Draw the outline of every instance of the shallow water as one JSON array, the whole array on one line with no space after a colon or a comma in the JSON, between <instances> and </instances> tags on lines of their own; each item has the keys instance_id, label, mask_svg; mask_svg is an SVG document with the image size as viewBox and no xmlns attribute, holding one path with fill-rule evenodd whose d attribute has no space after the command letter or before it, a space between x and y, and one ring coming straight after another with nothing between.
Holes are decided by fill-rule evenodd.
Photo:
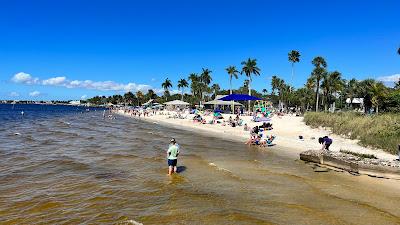
<instances>
[{"instance_id":1,"label":"shallow water","mask_svg":"<svg viewBox=\"0 0 400 225\"><path fill-rule=\"evenodd\" d=\"M400 190L387 184L393 182L336 172L315 173L311 165L286 157L284 151L277 148L262 150L238 143L200 135L137 120L121 117L114 120L103 119L101 112L72 113L35 119L16 118L2 123L0 130L0 224L161 224L400 224ZM167 176L165 152L170 137L176 138L183 150L178 162L180 173L171 177Z\"/></svg>"}]
</instances>

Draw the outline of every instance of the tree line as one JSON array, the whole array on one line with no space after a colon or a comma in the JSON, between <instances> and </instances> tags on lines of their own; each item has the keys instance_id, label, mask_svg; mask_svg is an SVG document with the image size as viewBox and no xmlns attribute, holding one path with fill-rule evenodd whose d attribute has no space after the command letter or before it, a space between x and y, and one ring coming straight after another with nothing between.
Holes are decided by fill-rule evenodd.
<instances>
[{"instance_id":1,"label":"tree line","mask_svg":"<svg viewBox=\"0 0 400 225\"><path fill-rule=\"evenodd\" d=\"M261 92L251 89L252 81L254 76L260 76L261 71L257 64L257 60L249 58L241 63L241 69L239 70L233 65L228 66L225 70L229 80L229 90L221 89L217 83L212 83L212 71L207 68L202 68L200 73L190 73L187 78L182 78L177 81L178 93L171 94L170 90L174 87L173 82L168 78L162 83L163 93L158 96L152 88L145 93L138 91L136 93L128 92L123 95L103 96L96 96L87 100L88 102L98 105L110 103L115 104L122 104L138 106L151 99L155 99L159 103L178 99L189 102L193 105L213 99L220 94L224 95L235 93L252 95L258 97L271 101L279 108L284 109L291 107L298 107L305 111L334 111L337 109L352 109L353 104L346 104L346 99L350 99L350 103L356 98L363 98L365 112L369 112L373 108L376 113L380 111L395 112L400 112L400 79L396 82L394 87L387 87L382 82L372 79L358 80L354 79L346 80L342 78L342 74L338 71L329 71L327 62L323 57L317 56L311 61L313 68L306 82L303 87L296 89L289 83L277 75L272 76L271 83L272 88L270 94L265 87ZM300 62L301 53L297 50L293 50L288 53L288 60L291 65L291 84L295 76L295 64ZM232 79L238 79L240 75L244 75L245 79L242 85L238 89L233 89L232 84ZM190 89L190 93L185 92L188 87ZM400 47L397 52L400 56ZM248 107L251 107L250 102L248 102Z\"/></svg>"}]
</instances>

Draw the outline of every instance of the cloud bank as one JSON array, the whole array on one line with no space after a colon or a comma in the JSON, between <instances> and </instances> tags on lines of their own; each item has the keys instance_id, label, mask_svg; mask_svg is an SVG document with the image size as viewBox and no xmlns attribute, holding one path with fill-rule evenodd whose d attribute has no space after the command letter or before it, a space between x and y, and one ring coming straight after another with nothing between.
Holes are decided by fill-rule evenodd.
<instances>
[{"instance_id":1,"label":"cloud bank","mask_svg":"<svg viewBox=\"0 0 400 225\"><path fill-rule=\"evenodd\" d=\"M400 78L400 74L393 74L395 75L382 76L377 78L378 81L387 82L395 82L399 81Z\"/></svg>"},{"instance_id":2,"label":"cloud bank","mask_svg":"<svg viewBox=\"0 0 400 225\"><path fill-rule=\"evenodd\" d=\"M12 77L11 80L16 83L31 85L56 86L64 87L69 88L79 88L96 90L103 91L122 91L127 92L129 91L134 92L139 91L146 92L153 88L149 85L144 84L128 83L119 83L112 81L103 81L81 80L70 80L66 78L68 77L63 76L48 78L50 79L40 80L39 78L35 78L29 74L23 72L19 72ZM155 90L156 93L160 90Z\"/></svg>"}]
</instances>

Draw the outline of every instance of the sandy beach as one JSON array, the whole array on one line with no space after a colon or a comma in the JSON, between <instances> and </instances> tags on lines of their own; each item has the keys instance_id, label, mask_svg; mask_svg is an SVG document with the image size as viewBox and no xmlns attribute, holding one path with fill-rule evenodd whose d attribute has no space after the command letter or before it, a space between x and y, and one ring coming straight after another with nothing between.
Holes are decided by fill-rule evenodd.
<instances>
[{"instance_id":1,"label":"sandy beach","mask_svg":"<svg viewBox=\"0 0 400 225\"><path fill-rule=\"evenodd\" d=\"M336 151L345 150L357 153L372 154L381 159L390 160L394 160L398 157L383 151L384 150L370 148L359 145L357 140L353 140L337 135L331 133L329 129L319 128L312 128L306 125L303 121L303 117L299 117L287 115L285 116L273 116L270 121L273 125L274 129L268 132L276 137L274 142L275 146L259 149L263 151L276 150L283 151L291 157L298 158L299 153L308 150L316 150L322 148L318 142L318 138L327 135L333 139L333 143L330 148L331 151ZM187 119L170 118L176 113L171 111L165 111L162 116L159 114L146 117L140 117L141 120L172 126L176 128L188 130L195 132L201 132L207 135L244 142L249 139L249 131L244 131L243 126L234 127L226 126L219 124L202 124L193 122L193 115L187 115ZM240 118L250 127L262 125L262 122L251 122L251 116L241 116ZM137 119L139 118L125 114L123 110L119 110L118 114ZM223 114L225 121L231 116L236 117L230 114ZM212 120L212 116L202 116L208 121ZM303 136L303 140L298 139L300 135Z\"/></svg>"}]
</instances>

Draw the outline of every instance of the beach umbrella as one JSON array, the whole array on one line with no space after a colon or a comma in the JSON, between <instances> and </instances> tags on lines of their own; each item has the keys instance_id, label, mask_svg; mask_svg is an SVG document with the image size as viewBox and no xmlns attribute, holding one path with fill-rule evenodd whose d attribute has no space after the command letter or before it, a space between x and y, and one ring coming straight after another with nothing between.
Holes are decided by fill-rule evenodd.
<instances>
[{"instance_id":1,"label":"beach umbrella","mask_svg":"<svg viewBox=\"0 0 400 225\"><path fill-rule=\"evenodd\" d=\"M219 99L219 100L226 101L249 101L247 100L253 101L257 100L261 100L263 99L254 96L243 94L231 94Z\"/></svg>"}]
</instances>

